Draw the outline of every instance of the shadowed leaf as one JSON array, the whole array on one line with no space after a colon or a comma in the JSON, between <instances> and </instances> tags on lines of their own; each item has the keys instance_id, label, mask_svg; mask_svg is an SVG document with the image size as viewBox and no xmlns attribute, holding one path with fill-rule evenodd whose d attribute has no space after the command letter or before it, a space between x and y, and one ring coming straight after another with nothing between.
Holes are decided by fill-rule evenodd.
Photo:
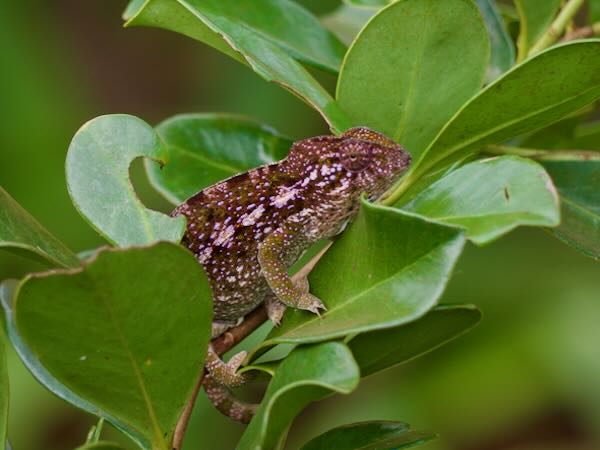
<instances>
[{"instance_id":1,"label":"shadowed leaf","mask_svg":"<svg viewBox=\"0 0 600 450\"><path fill-rule=\"evenodd\" d=\"M561 226L551 231L554 235L583 253L595 259L600 259L600 160L592 161L544 161L543 164L553 180L560 195L562 218Z\"/></svg>"},{"instance_id":2,"label":"shadowed leaf","mask_svg":"<svg viewBox=\"0 0 600 450\"><path fill-rule=\"evenodd\" d=\"M347 344L351 350L361 370L361 376L365 377L380 371L411 360L448 342L465 333L477 324L481 318L481 313L475 306L467 305L440 305L435 308L418 320L398 327L361 334L351 339Z\"/></svg>"},{"instance_id":3,"label":"shadowed leaf","mask_svg":"<svg viewBox=\"0 0 600 450\"><path fill-rule=\"evenodd\" d=\"M491 82L510 69L513 65L515 61L515 49L511 38L507 31L503 20L494 0L477 0L477 4L485 22L489 37L491 46L491 57L486 76L486 81Z\"/></svg>"},{"instance_id":4,"label":"shadowed leaf","mask_svg":"<svg viewBox=\"0 0 600 450\"><path fill-rule=\"evenodd\" d=\"M13 199L4 189L0 186L0 247L19 252L24 250L29 254L35 255L47 263L64 267L75 267L79 265L79 261L76 255L61 242L51 234L32 216Z\"/></svg>"},{"instance_id":5,"label":"shadowed leaf","mask_svg":"<svg viewBox=\"0 0 600 450\"><path fill-rule=\"evenodd\" d=\"M332 429L318 436L303 446L300 450L322 450L326 449L345 450L372 450L403 449L412 447L426 442L437 437L432 433L412 431L409 425L401 422L381 421L372 421L349 424Z\"/></svg>"}]
</instances>

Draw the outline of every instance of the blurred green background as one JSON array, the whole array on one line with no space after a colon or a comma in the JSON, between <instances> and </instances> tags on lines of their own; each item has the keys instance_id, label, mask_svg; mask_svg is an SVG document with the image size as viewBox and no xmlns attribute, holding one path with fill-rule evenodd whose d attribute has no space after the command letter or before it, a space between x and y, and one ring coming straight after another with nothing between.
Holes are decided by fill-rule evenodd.
<instances>
[{"instance_id":1,"label":"blurred green background","mask_svg":"<svg viewBox=\"0 0 600 450\"><path fill-rule=\"evenodd\" d=\"M303 441L335 425L365 419L392 419L410 422L415 428L437 431L441 439L424 446L423 450L600 449L600 265L570 249L542 231L522 229L485 248L467 247L443 301L476 304L482 308L485 320L471 333L436 351L410 363L365 380L357 391L348 397L335 397L309 407L296 421L290 435L290 448L298 448ZM71 205L66 189L63 163L71 137L84 122L103 113L131 113L153 124L179 112L209 111L236 112L256 117L294 138L325 133L327 128L318 115L288 93L261 80L249 70L217 52L178 35L151 29L123 29L120 17L125 1L32 0L4 3L0 21L0 184L54 234L76 251L102 246L102 240L85 224ZM82 443L94 419L54 397L38 384L11 353L11 405L9 431L14 450L69 450ZM243 427L219 415L201 398L188 434L186 449L233 449ZM17 277L41 268L30 261L0 250L0 278ZM149 189L139 163L132 170L139 194L150 207L167 211L171 207ZM319 13L331 9L337 2L312 0L301 2ZM327 74L316 74L330 88L336 81ZM117 433L109 429L106 434L113 438Z\"/></svg>"}]
</instances>

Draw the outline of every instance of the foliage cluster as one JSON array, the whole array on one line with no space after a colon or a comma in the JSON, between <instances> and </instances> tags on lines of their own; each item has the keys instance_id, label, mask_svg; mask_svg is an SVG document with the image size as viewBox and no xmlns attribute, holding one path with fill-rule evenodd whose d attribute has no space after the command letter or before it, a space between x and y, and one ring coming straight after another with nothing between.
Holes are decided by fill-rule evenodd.
<instances>
[{"instance_id":1,"label":"foliage cluster","mask_svg":"<svg viewBox=\"0 0 600 450\"><path fill-rule=\"evenodd\" d=\"M480 320L480 312L474 305L438 305L439 299L467 240L483 246L521 225L540 227L594 259L600 259L600 156L589 142L597 142L600 124L593 121L594 103L600 96L600 40L588 39L552 44L569 29L584 1L515 0L515 8L489 0L400 0L349 0L322 22L292 0L241 2L234 0L132 0L124 15L127 26L155 26L180 33L224 52L268 81L277 83L317 110L335 134L355 125L367 125L403 144L414 157L411 169L378 205L364 201L358 218L318 262L310 274L311 288L329 307L321 319L301 311L289 311L282 322L251 352L246 370L263 372L272 377L259 410L239 443L240 449L284 448L286 432L294 417L309 403L335 393L349 394L362 378L417 357L466 332ZM201 372L211 324L211 298L205 276L193 256L178 245L185 227L184 221L144 207L129 180L129 166L137 158L146 158L146 171L153 187L176 205L197 191L231 175L284 157L292 141L271 128L246 117L204 113L174 116L155 127L129 115L101 116L85 124L73 138L66 160L67 186L76 209L112 246L77 255L60 242L0 188L0 246L44 260L52 270L0 284L7 337L36 378L58 396L114 425L144 450L164 450L177 446L176 428ZM415 432L403 423L375 422L339 427L305 444L304 449L406 448L432 438L433 434ZM0 357L0 449L5 449L8 384L4 359ZM320 84L308 66L338 76L335 97ZM120 449L119 445L99 442L100 425L81 449ZM269 361L269 350L282 344L296 345L290 353ZM600 19L600 1L588 1L590 22ZM518 26L517 43L508 31ZM589 36L599 29L592 23Z\"/></svg>"}]
</instances>

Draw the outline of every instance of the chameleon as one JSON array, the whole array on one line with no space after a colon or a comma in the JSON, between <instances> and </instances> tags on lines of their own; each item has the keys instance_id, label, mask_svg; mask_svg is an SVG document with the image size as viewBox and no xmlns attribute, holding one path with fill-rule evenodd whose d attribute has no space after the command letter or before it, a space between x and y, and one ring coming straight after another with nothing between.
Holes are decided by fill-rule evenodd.
<instances>
[{"instance_id":1,"label":"chameleon","mask_svg":"<svg viewBox=\"0 0 600 450\"><path fill-rule=\"evenodd\" d=\"M320 240L338 235L358 212L362 193L372 202L380 197L409 167L412 157L403 147L384 135L365 127L354 127L337 136L327 135L308 138L293 143L285 159L234 176L206 188L189 198L172 212L172 216L185 216L187 224L182 242L195 256L206 272L213 295L213 338L239 323L245 315L264 303L270 320L277 326L280 322L286 307L302 309L317 314L326 308L323 302L311 294L306 279L294 284L287 271L311 245ZM224 363L209 345L204 386L209 398L219 411L240 422L247 423L252 417L255 406L241 402L232 396L229 388L244 384L247 376L236 373L246 356L243 351Z\"/></svg>"}]
</instances>

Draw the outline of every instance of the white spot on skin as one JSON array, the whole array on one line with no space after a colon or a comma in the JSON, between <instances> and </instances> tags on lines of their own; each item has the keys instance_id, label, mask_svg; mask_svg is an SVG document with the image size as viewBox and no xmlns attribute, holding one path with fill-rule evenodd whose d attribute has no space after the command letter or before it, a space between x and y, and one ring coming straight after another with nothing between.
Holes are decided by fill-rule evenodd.
<instances>
[{"instance_id":1,"label":"white spot on skin","mask_svg":"<svg viewBox=\"0 0 600 450\"><path fill-rule=\"evenodd\" d=\"M225 279L229 282L232 283L236 281L236 277L234 276L229 276Z\"/></svg>"},{"instance_id":2,"label":"white spot on skin","mask_svg":"<svg viewBox=\"0 0 600 450\"><path fill-rule=\"evenodd\" d=\"M198 256L198 260L203 264L208 261L212 253L212 247L208 247L202 251Z\"/></svg>"},{"instance_id":3,"label":"white spot on skin","mask_svg":"<svg viewBox=\"0 0 600 450\"><path fill-rule=\"evenodd\" d=\"M277 207L275 208L280 208L286 205L289 201L294 199L297 195L299 191L293 188L289 188L283 185L279 190L277 195L271 199L271 205Z\"/></svg>"},{"instance_id":4,"label":"white spot on skin","mask_svg":"<svg viewBox=\"0 0 600 450\"><path fill-rule=\"evenodd\" d=\"M228 242L235 232L235 227L234 229L233 225L228 225L227 227L220 232L218 236L214 242L214 245L219 246L221 246Z\"/></svg>"},{"instance_id":5,"label":"white spot on skin","mask_svg":"<svg viewBox=\"0 0 600 450\"><path fill-rule=\"evenodd\" d=\"M261 217L265 210L265 207L262 205L260 205L255 209L242 220L242 225L245 226L251 226L255 224L257 220Z\"/></svg>"}]
</instances>

